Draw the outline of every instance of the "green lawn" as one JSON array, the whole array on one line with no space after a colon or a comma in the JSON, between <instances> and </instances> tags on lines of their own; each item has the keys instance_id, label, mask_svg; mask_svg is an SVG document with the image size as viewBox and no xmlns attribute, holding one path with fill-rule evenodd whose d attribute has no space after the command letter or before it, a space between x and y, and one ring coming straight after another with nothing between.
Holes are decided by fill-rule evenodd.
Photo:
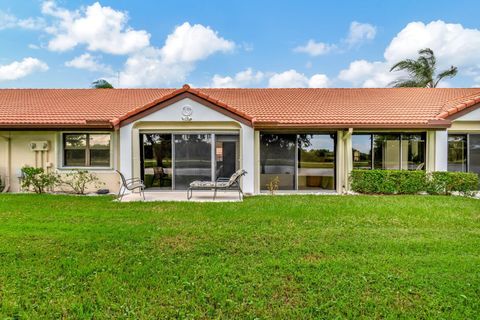
<instances>
[{"instance_id":1,"label":"green lawn","mask_svg":"<svg viewBox=\"0 0 480 320\"><path fill-rule=\"evenodd\" d=\"M0 195L0 319L77 318L91 319L114 318L281 318L415 318L472 319L480 316L480 201L468 198L432 196L305 196L251 197L240 203L115 203L108 197Z\"/></svg>"}]
</instances>

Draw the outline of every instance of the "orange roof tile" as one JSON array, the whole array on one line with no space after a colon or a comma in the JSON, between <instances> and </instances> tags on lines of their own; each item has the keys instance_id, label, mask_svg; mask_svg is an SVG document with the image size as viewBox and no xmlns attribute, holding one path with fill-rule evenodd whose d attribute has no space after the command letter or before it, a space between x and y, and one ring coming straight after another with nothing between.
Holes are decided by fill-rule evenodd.
<instances>
[{"instance_id":1,"label":"orange roof tile","mask_svg":"<svg viewBox=\"0 0 480 320\"><path fill-rule=\"evenodd\" d=\"M236 89L192 88L185 86L179 89L0 89L0 127L111 127L168 99L186 92L193 94L250 121L256 127L308 126L335 127L361 126L366 127L413 127L446 126L449 122L447 118L453 114L480 102L480 88L439 88L435 89L419 88L387 88L365 89L356 88L322 89Z\"/></svg>"}]
</instances>

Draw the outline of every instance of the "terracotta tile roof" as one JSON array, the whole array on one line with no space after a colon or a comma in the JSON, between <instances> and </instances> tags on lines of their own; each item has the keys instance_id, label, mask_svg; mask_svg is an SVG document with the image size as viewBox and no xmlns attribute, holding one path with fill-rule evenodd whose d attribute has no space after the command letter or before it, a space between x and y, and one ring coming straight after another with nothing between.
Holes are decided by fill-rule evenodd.
<instances>
[{"instance_id":1,"label":"terracotta tile roof","mask_svg":"<svg viewBox=\"0 0 480 320\"><path fill-rule=\"evenodd\" d=\"M417 127L440 126L448 124L447 117L454 113L480 102L480 88L436 89L414 88L343 89L225 89L201 88L195 89L185 86L179 89L6 89L0 90L0 127L19 126L36 128L44 126L69 127L102 127L116 125L127 119L175 96L188 92L204 99L250 121L255 127L300 126L346 127L350 126L377 127Z\"/></svg>"},{"instance_id":2,"label":"terracotta tile roof","mask_svg":"<svg viewBox=\"0 0 480 320\"><path fill-rule=\"evenodd\" d=\"M136 108L174 91L174 89L74 89L0 89L0 126L19 125L37 127L56 125L66 127L97 126L103 122L103 126L111 120Z\"/></svg>"}]
</instances>

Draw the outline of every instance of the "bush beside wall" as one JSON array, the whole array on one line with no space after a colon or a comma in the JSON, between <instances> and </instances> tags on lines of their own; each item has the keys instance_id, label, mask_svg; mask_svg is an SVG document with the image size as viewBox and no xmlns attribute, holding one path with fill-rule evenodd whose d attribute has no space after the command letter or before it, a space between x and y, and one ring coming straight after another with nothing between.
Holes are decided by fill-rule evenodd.
<instances>
[{"instance_id":1,"label":"bush beside wall","mask_svg":"<svg viewBox=\"0 0 480 320\"><path fill-rule=\"evenodd\" d=\"M458 192L465 195L472 195L474 192L479 190L479 177L476 173L453 172L433 172L429 174L430 177L427 192L431 194L450 194L453 192Z\"/></svg>"},{"instance_id":2,"label":"bush beside wall","mask_svg":"<svg viewBox=\"0 0 480 320\"><path fill-rule=\"evenodd\" d=\"M474 173L452 172L437 172L427 173L423 171L389 170L353 170L350 177L351 185L352 190L359 193L370 194L415 194L425 192L432 194L450 194L453 192L458 192L464 195L472 195L474 191L478 190L479 184L479 179L478 175Z\"/></svg>"}]
</instances>

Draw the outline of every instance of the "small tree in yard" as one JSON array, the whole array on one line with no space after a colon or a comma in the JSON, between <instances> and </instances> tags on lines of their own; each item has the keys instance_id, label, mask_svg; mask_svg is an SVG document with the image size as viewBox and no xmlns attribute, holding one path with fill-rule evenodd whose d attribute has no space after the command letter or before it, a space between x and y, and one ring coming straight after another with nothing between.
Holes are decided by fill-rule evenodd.
<instances>
[{"instance_id":1,"label":"small tree in yard","mask_svg":"<svg viewBox=\"0 0 480 320\"><path fill-rule=\"evenodd\" d=\"M57 174L45 172L44 168L37 168L26 166L21 169L23 175L22 184L22 188L28 190L32 188L35 193L40 194L44 193L52 188L58 184L60 180Z\"/></svg>"},{"instance_id":2,"label":"small tree in yard","mask_svg":"<svg viewBox=\"0 0 480 320\"><path fill-rule=\"evenodd\" d=\"M66 174L65 174L62 180L63 184L68 186L72 189L74 193L84 195L86 190L88 186L93 186L98 189L103 184L97 176L85 170L75 170L71 172Z\"/></svg>"}]
</instances>

